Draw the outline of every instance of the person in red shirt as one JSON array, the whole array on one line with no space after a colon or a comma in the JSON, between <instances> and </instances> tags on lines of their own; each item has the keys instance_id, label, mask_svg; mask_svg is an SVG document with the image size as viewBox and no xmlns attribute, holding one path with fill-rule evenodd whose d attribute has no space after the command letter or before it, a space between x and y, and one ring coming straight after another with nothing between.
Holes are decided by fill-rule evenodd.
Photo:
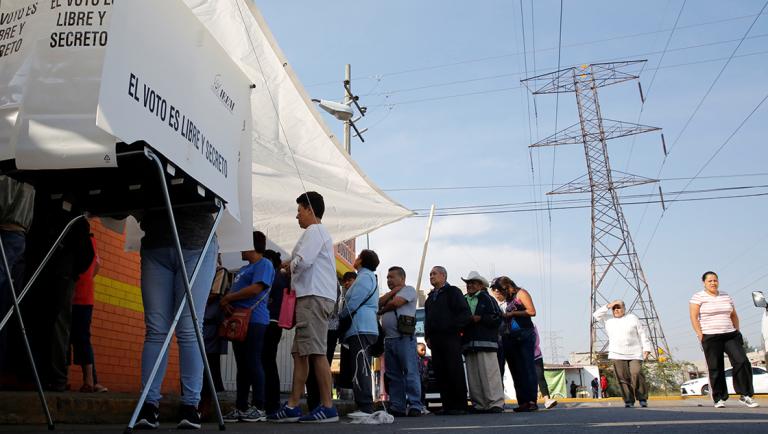
<instances>
[{"instance_id":1,"label":"person in red shirt","mask_svg":"<svg viewBox=\"0 0 768 434\"><path fill-rule=\"evenodd\" d=\"M602 394L602 398L606 398L608 397L607 392L608 384L607 377L603 374L600 379L600 385Z\"/></svg>"},{"instance_id":2,"label":"person in red shirt","mask_svg":"<svg viewBox=\"0 0 768 434\"><path fill-rule=\"evenodd\" d=\"M94 277L98 272L100 261L94 236L91 232L90 237L94 252L94 258L88 269L80 275L75 287L72 303L72 317L70 339L73 356L73 363L82 367L83 377L83 384L79 392L107 392L107 388L98 383L94 362L94 354L90 339L90 332L94 301Z\"/></svg>"}]
</instances>

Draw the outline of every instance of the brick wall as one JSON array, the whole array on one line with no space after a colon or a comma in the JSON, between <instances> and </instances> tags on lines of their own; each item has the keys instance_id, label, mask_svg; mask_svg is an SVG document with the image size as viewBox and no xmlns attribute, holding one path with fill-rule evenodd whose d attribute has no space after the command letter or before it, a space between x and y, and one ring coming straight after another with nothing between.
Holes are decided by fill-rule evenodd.
<instances>
[{"instance_id":1,"label":"brick wall","mask_svg":"<svg viewBox=\"0 0 768 434\"><path fill-rule=\"evenodd\" d=\"M99 382L108 387L111 391L136 392L140 390L141 382L140 368L144 332L143 309L140 288L140 259L138 253L128 253L123 250L124 236L107 229L101 225L97 219L92 219L91 229L95 236L98 250L102 261L100 270L95 279L95 301L91 333ZM163 386L164 393L178 390L179 380L178 349L174 341L171 345L168 366ZM79 366L72 366L70 370L70 382L73 388L79 387L82 376Z\"/></svg>"}]
</instances>

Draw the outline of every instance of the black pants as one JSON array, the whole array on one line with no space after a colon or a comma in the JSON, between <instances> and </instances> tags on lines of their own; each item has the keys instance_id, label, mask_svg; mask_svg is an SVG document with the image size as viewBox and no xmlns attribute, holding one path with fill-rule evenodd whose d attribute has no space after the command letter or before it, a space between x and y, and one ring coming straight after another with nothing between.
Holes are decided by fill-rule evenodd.
<instances>
[{"instance_id":1,"label":"black pants","mask_svg":"<svg viewBox=\"0 0 768 434\"><path fill-rule=\"evenodd\" d=\"M248 328L248 332L245 340L241 342L233 342L233 349L237 366L237 370L236 381L237 385L236 400L236 407L243 412L249 408L248 402L249 394L253 389L251 404L259 409L264 409L264 372L262 364L262 354L264 340L264 336L267 325L251 323Z\"/></svg>"},{"instance_id":2,"label":"black pants","mask_svg":"<svg viewBox=\"0 0 768 434\"><path fill-rule=\"evenodd\" d=\"M270 322L265 333L264 344L262 352L262 361L265 377L265 411L269 414L279 410L280 404L280 381L277 364L277 350L282 334L282 328L279 327L276 322Z\"/></svg>"},{"instance_id":3,"label":"black pants","mask_svg":"<svg viewBox=\"0 0 768 434\"><path fill-rule=\"evenodd\" d=\"M544 373L544 365L543 358L539 358L534 360L535 367L537 375L538 383L538 387L540 392L542 396L549 396L549 390L546 381Z\"/></svg>"},{"instance_id":4,"label":"black pants","mask_svg":"<svg viewBox=\"0 0 768 434\"><path fill-rule=\"evenodd\" d=\"M319 390L312 361L310 359L309 366L309 371L305 385L307 393L307 404L310 411L315 408L321 403ZM339 339L338 331L336 330L329 329L327 333L327 350L326 354L329 365L332 363L337 343Z\"/></svg>"},{"instance_id":5,"label":"black pants","mask_svg":"<svg viewBox=\"0 0 768 434\"><path fill-rule=\"evenodd\" d=\"M353 391L354 399L359 411L370 413L374 412L373 402L372 381L372 359L370 355L370 347L377 341L377 336L369 334L358 334L345 339L344 344L348 346L353 368Z\"/></svg>"},{"instance_id":6,"label":"black pants","mask_svg":"<svg viewBox=\"0 0 768 434\"><path fill-rule=\"evenodd\" d=\"M747 358L743 345L743 338L739 330L730 333L707 335L703 335L702 345L709 373L709 379L712 392L712 397L715 402L728 399L728 393L724 371L724 352L728 355L732 368L733 385L736 393L741 395L750 397L754 394L751 364Z\"/></svg>"},{"instance_id":7,"label":"black pants","mask_svg":"<svg viewBox=\"0 0 768 434\"><path fill-rule=\"evenodd\" d=\"M459 335L431 335L430 340L432 355L432 362L439 391L443 410L467 410L467 394L466 381L461 352L461 343Z\"/></svg>"}]
</instances>

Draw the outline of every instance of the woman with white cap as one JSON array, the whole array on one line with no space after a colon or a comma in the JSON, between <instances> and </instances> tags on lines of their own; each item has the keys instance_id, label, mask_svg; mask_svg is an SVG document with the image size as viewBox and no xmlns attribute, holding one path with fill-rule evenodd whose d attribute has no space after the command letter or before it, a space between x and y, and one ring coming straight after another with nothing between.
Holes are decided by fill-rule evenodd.
<instances>
[{"instance_id":1,"label":"woman with white cap","mask_svg":"<svg viewBox=\"0 0 768 434\"><path fill-rule=\"evenodd\" d=\"M617 300L599 308L594 312L593 317L598 321L604 321L609 341L608 347L609 353L608 358L613 361L614 370L620 386L626 408L634 407L635 400L639 401L641 407L647 407L647 385L642 370L643 360L647 358L652 348L649 340L637 316L625 312L625 305L623 301Z\"/></svg>"}]
</instances>

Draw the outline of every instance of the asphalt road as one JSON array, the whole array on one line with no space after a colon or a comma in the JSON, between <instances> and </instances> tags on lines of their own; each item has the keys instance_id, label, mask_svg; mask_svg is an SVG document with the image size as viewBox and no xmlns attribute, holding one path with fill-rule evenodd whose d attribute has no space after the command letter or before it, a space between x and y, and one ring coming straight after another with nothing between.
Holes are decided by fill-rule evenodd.
<instances>
[{"instance_id":1,"label":"asphalt road","mask_svg":"<svg viewBox=\"0 0 768 434\"><path fill-rule=\"evenodd\" d=\"M650 401L650 408L638 408L626 409L619 403L580 403L562 404L553 410L542 410L536 413L518 414L508 411L502 414L488 415L444 416L427 415L416 418L396 419L392 425L358 425L347 422L328 424L271 424L267 423L245 424L228 424L225 433L251 433L256 432L273 433L353 433L357 432L376 433L455 433L473 432L492 433L527 432L560 433L723 433L768 433L768 402L763 403L764 407L753 409L744 408L734 399L728 400L728 408L716 410L708 399L688 399L669 401ZM64 424L57 426L56 432L63 433L122 432L124 425L99 425L85 426ZM0 426L0 432L45 432L45 426ZM174 431L175 423L165 423L161 423L160 433ZM215 425L205 424L203 432L219 432Z\"/></svg>"}]
</instances>

